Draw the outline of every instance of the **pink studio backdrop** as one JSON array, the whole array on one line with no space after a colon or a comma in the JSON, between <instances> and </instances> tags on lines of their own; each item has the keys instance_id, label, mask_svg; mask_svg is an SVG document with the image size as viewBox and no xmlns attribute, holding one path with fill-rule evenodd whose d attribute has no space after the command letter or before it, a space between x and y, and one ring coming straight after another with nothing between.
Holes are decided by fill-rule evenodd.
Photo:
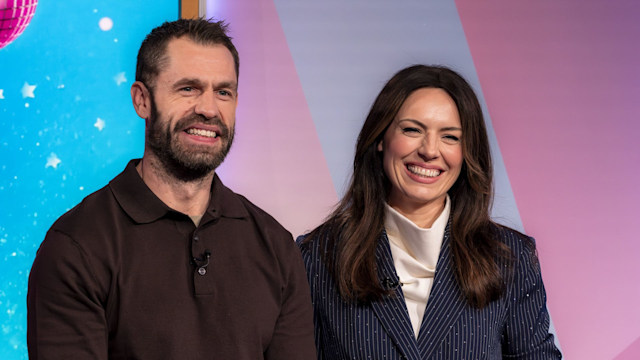
<instances>
[{"instance_id":1,"label":"pink studio backdrop","mask_svg":"<svg viewBox=\"0 0 640 360\"><path fill-rule=\"evenodd\" d=\"M566 1L548 0L528 2L456 0L523 223L526 231L545 241L538 242L550 310L565 355L571 359L640 359L640 261L640 243L635 232L640 214L640 142L637 137L640 132L640 72L636 69L640 61L640 3L632 1Z\"/></svg>"},{"instance_id":2,"label":"pink studio backdrop","mask_svg":"<svg viewBox=\"0 0 640 360\"><path fill-rule=\"evenodd\" d=\"M640 359L640 261L640 244L632 234L640 214L640 141L636 140L640 129L640 73L636 68L640 61L640 3L634 1L556 0L517 2L506 0L443 0L440 4L452 4L459 14L452 26L462 26L475 71L488 112L525 232L536 237L548 296L548 304L564 355L570 359ZM226 183L277 217L296 236L318 225L336 201L344 184L333 183L322 144L315 124L326 119L313 118L309 105L313 101L304 90L299 59L293 56L289 40L294 35L283 30L283 11L300 5L294 0L250 0L207 1L207 15L228 20L241 55L239 102L236 144L219 172ZM353 46L373 48L383 54L388 43L369 38L363 30L362 41ZM349 7L361 6L363 14L376 11L376 5L390 6L383 0L349 2ZM375 74L376 86L362 90L375 94L385 79L400 67L391 67ZM313 2L318 15L334 11L331 6L344 6L339 1ZM325 47L313 51L334 53L338 61L344 53ZM425 32L424 37L438 37L442 34ZM317 68L319 74L332 69ZM294 21L305 23L302 16ZM350 161L352 153L343 154Z\"/></svg>"}]
</instances>

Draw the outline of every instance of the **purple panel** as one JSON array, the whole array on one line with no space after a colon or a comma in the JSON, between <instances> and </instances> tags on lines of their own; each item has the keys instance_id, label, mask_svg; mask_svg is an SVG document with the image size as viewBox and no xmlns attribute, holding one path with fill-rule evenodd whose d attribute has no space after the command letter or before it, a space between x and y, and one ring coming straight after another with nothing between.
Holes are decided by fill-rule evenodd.
<instances>
[{"instance_id":1,"label":"purple panel","mask_svg":"<svg viewBox=\"0 0 640 360\"><path fill-rule=\"evenodd\" d=\"M236 139L229 156L218 172L225 183L269 212L295 235L309 231L320 223L337 200L336 194L291 56L273 2L261 0L236 0L232 2L208 2L207 16L227 20L230 24L231 35L238 49L241 61L236 133Z\"/></svg>"},{"instance_id":2,"label":"purple panel","mask_svg":"<svg viewBox=\"0 0 640 360\"><path fill-rule=\"evenodd\" d=\"M518 206L526 231L537 238L549 300L549 306L566 356L571 359L612 359L640 336L640 289L638 285L640 244L636 236L640 201L640 143L637 139L640 128L640 72L636 69L640 61L640 48L637 44L640 37L640 3L633 1L569 1L547 0L531 2L456 0Z\"/></svg>"},{"instance_id":3,"label":"purple panel","mask_svg":"<svg viewBox=\"0 0 640 360\"><path fill-rule=\"evenodd\" d=\"M632 344L620 354L616 356L614 360L636 360L640 359L640 338L639 338L635 340L633 344Z\"/></svg>"}]
</instances>

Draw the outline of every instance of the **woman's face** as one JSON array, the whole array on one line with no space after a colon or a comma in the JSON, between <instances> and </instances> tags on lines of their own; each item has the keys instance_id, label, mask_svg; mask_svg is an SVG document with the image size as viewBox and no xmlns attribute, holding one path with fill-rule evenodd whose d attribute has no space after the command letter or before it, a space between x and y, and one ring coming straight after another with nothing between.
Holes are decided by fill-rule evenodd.
<instances>
[{"instance_id":1,"label":"woman's face","mask_svg":"<svg viewBox=\"0 0 640 360\"><path fill-rule=\"evenodd\" d=\"M383 152L383 165L385 173L392 184L388 200L389 205L404 213L427 207L437 208L443 206L447 193L459 176L463 162L463 154L461 142L462 136L461 124L455 102L444 90L436 88L422 88L415 91L406 99L395 118L385 133L383 140L378 145L378 150Z\"/></svg>"}]
</instances>

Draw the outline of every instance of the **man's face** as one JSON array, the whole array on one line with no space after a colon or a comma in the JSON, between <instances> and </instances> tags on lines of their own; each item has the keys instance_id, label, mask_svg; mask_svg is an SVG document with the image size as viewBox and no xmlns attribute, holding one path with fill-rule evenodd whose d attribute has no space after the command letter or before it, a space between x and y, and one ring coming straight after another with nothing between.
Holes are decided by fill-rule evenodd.
<instances>
[{"instance_id":1,"label":"man's face","mask_svg":"<svg viewBox=\"0 0 640 360\"><path fill-rule=\"evenodd\" d=\"M157 76L150 88L151 112L147 122L146 143L147 147L159 160L168 174L182 181L189 181L201 178L211 173L223 161L229 150L233 141L237 98L237 80L233 57L229 50L222 45L200 45L184 37L169 41L167 48L168 61Z\"/></svg>"}]
</instances>

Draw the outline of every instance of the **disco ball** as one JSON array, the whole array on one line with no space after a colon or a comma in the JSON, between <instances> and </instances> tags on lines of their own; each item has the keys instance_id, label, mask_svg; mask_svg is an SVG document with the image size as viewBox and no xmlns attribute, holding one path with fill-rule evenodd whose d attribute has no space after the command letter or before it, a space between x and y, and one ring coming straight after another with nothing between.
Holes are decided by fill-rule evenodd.
<instances>
[{"instance_id":1,"label":"disco ball","mask_svg":"<svg viewBox=\"0 0 640 360\"><path fill-rule=\"evenodd\" d=\"M21 34L27 26L34 15L37 4L37 0L0 0L0 49L11 42Z\"/></svg>"}]
</instances>

